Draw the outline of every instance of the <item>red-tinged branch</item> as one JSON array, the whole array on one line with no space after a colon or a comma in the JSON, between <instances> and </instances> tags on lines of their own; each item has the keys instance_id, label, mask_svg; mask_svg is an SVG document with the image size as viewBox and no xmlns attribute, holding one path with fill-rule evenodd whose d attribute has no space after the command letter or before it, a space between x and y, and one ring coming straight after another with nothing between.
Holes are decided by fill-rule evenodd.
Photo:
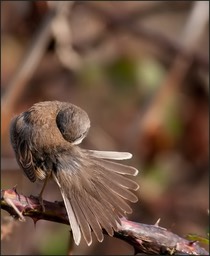
<instances>
[{"instance_id":1,"label":"red-tinged branch","mask_svg":"<svg viewBox=\"0 0 210 256\"><path fill-rule=\"evenodd\" d=\"M135 253L157 254L158 255L164 254L164 255L168 254L172 255L174 254L179 255L183 254L190 255L210 255L207 251L199 246L197 242L188 241L157 225L149 225L133 222L124 218L120 221L122 222L118 232L115 232L114 236L127 242L133 246L135 250ZM9 213L16 218L23 216L27 216L32 218L36 222L41 219L65 224L69 225L69 223L66 211L63 202L55 202L43 201L45 209L45 212L42 211L42 207L40 203L38 198L33 196L27 197L23 195L18 194L15 188L1 191L1 209L5 210Z\"/></svg>"}]
</instances>

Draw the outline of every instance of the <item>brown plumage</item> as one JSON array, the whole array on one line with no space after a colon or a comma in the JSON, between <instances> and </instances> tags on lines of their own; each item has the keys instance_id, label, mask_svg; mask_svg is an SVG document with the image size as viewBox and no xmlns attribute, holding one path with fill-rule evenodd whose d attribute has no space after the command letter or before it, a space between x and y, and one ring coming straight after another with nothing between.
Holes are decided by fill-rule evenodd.
<instances>
[{"instance_id":1,"label":"brown plumage","mask_svg":"<svg viewBox=\"0 0 210 256\"><path fill-rule=\"evenodd\" d=\"M11 141L16 157L18 163L32 183L38 179L43 181L47 176L51 175L59 187L64 201L72 231L74 240L77 245L80 243L82 235L89 246L92 242L92 238L91 231L93 231L99 241L103 241L103 228L111 236L117 231L120 218L133 211L126 201L137 202L137 198L131 190L138 190L138 184L124 175L137 175L138 171L133 167L110 161L128 159L132 157L131 153L123 152L103 151L85 150L77 146L85 137L90 127L90 122L87 113L73 104L55 101L48 101L35 104L27 111L14 118L11 123L10 135Z\"/></svg>"}]
</instances>

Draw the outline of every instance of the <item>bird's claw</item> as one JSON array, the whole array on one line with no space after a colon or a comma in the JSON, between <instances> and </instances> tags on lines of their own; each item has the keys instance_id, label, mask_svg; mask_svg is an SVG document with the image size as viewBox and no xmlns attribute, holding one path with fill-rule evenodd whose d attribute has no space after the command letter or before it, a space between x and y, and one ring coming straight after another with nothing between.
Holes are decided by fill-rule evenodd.
<instances>
[{"instance_id":1,"label":"bird's claw","mask_svg":"<svg viewBox=\"0 0 210 256\"><path fill-rule=\"evenodd\" d=\"M38 199L40 204L42 208L42 211L45 212L45 208L42 196L40 195L39 194Z\"/></svg>"}]
</instances>

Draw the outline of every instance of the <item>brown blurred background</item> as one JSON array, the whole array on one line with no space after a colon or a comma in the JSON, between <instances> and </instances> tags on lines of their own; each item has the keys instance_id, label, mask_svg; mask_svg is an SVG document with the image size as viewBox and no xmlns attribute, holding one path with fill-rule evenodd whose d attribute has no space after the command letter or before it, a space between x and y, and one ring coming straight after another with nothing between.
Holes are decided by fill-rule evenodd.
<instances>
[{"instance_id":1,"label":"brown blurred background","mask_svg":"<svg viewBox=\"0 0 210 256\"><path fill-rule=\"evenodd\" d=\"M160 225L183 237L192 234L203 237L207 237L209 222L208 170L209 164L209 110L208 106L209 94L209 1L196 2L192 1L110 1L104 2L90 1L60 2L32 1L1 1L1 90L2 94L1 151L2 188L7 189L17 184L18 193L37 195L42 185L30 183L17 165L9 140L9 125L12 117L30 107L33 103L46 100L69 101L81 107L87 111L92 122L92 127L82 146L92 149L130 151L133 155L133 159L127 162L140 170L136 179L141 186L138 192L139 202L133 206L133 213L128 219L152 225L161 217ZM89 248L85 244L71 248L69 226L39 220L35 228L31 218L24 223L11 221L6 212L1 211L2 228L1 255L67 255L69 251L73 254L101 254L124 255L133 254L133 249L125 243L115 238L106 237L103 243L95 243ZM45 190L44 198L52 201L61 199L59 191L52 181ZM208 249L206 244L200 245Z\"/></svg>"}]
</instances>

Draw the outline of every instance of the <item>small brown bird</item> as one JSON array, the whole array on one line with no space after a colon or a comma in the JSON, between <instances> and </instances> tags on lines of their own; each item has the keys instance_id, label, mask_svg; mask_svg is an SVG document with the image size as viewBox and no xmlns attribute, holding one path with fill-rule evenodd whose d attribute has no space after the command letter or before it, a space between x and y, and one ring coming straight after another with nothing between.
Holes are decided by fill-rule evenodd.
<instances>
[{"instance_id":1,"label":"small brown bird","mask_svg":"<svg viewBox=\"0 0 210 256\"><path fill-rule=\"evenodd\" d=\"M64 201L72 231L74 240L77 245L80 243L82 235L89 246L92 242L91 229L99 241L103 241L103 228L111 237L117 229L121 222L120 218L126 216L126 213L132 213L132 209L126 201L137 202L138 198L130 190L137 190L139 187L137 183L123 175L137 175L138 170L133 167L120 164L106 159L119 160L128 159L133 156L129 153L125 152L103 151L99 151L82 149L77 146L86 136L90 127L90 121L87 113L80 108L70 103L55 101L48 101L35 104L27 111L14 118L11 123L10 134L11 141L16 157L18 163L32 183L38 179L47 182L48 178L52 177L59 187ZM41 194L45 188L44 184Z\"/></svg>"}]
</instances>

